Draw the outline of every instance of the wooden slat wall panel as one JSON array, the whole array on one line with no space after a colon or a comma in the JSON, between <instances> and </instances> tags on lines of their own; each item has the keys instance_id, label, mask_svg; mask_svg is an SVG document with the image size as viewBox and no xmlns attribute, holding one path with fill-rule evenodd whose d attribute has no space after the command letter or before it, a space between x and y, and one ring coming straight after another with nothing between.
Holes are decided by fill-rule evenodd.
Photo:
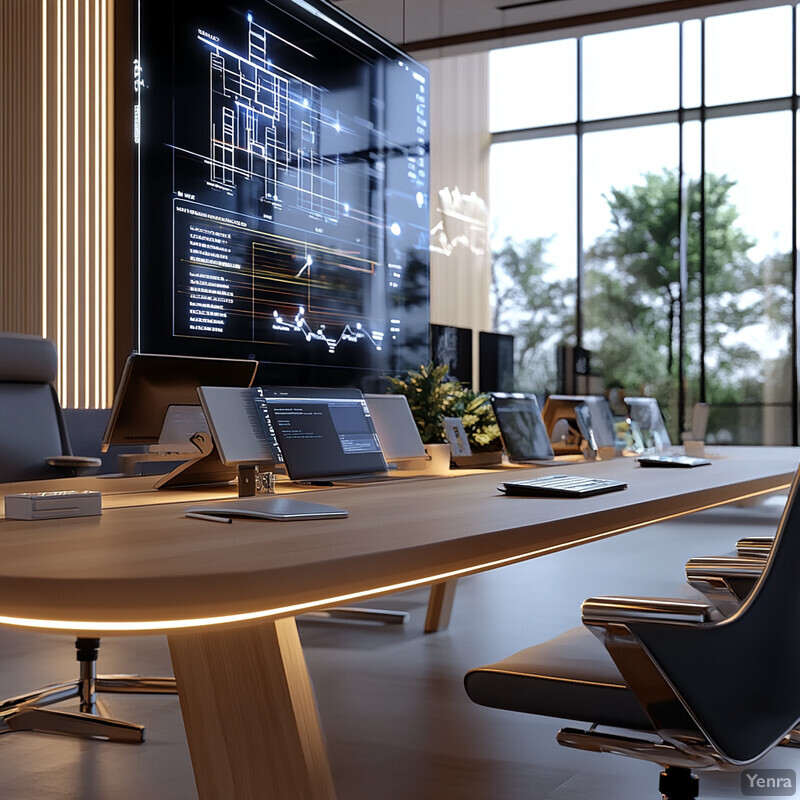
<instances>
[{"instance_id":1,"label":"wooden slat wall panel","mask_svg":"<svg viewBox=\"0 0 800 800\"><path fill-rule=\"evenodd\" d=\"M42 189L40 162L42 158L41 91L42 76L41 5L30 0L4 0L0 5L0 29L3 33L3 45L0 49L0 329L28 333L40 333L42 324L42 277L43 239L41 233L40 201Z\"/></svg>"},{"instance_id":2,"label":"wooden slat wall panel","mask_svg":"<svg viewBox=\"0 0 800 800\"><path fill-rule=\"evenodd\" d=\"M438 193L443 187L459 189L462 194L474 193L488 205L489 200L488 53L434 59L428 62L431 78L430 97L431 154L430 199L432 230L440 218ZM435 251L431 253L431 319L432 323L470 328L475 330L473 375L477 376L477 331L491 331L490 285L491 281L491 257L487 232L484 255L479 255L462 246L457 246L448 257ZM479 236L475 240L476 246L480 245Z\"/></svg>"},{"instance_id":3,"label":"wooden slat wall panel","mask_svg":"<svg viewBox=\"0 0 800 800\"><path fill-rule=\"evenodd\" d=\"M56 342L60 356L59 394L65 407L107 407L111 394L110 360L113 317L110 304L113 271L112 254L113 184L108 166L112 137L111 50L109 46L113 6L108 0L3 0L0 9L2 37L0 91L0 155L2 211L0 329L44 335Z\"/></svg>"}]
</instances>

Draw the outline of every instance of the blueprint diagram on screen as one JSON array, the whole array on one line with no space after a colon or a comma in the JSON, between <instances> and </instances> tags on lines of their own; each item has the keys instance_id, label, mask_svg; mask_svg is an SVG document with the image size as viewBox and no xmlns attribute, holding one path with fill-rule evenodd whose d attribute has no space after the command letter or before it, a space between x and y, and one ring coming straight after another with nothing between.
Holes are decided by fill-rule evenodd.
<instances>
[{"instance_id":1,"label":"blueprint diagram on screen","mask_svg":"<svg viewBox=\"0 0 800 800\"><path fill-rule=\"evenodd\" d=\"M335 158L326 158L320 151L323 125L335 131L340 130L340 121L324 111L322 105L324 90L275 64L270 59L270 45L277 39L283 48L290 47L313 60L312 55L255 22L248 13L247 54L226 48L215 34L200 30L198 37L209 49L210 128L209 133L209 185L232 192L243 181L258 181L263 187L260 199L277 210L289 201L297 208L334 223L340 214L339 191L339 164Z\"/></svg>"}]
</instances>

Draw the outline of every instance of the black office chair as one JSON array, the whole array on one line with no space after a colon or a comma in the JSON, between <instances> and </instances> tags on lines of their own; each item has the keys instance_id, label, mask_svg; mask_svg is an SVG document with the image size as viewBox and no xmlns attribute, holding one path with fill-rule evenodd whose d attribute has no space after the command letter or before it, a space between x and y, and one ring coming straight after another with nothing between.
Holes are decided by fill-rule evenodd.
<instances>
[{"instance_id":1,"label":"black office chair","mask_svg":"<svg viewBox=\"0 0 800 800\"><path fill-rule=\"evenodd\" d=\"M73 457L60 405L53 383L56 377L57 355L53 343L40 337L2 332L0 336L0 483L71 476L84 469L99 466L100 459ZM78 679L54 685L0 702L0 730L32 730L135 743L143 741L143 726L110 718L96 697L97 692L176 693L175 678L116 675L96 676L96 663L100 639L83 637L75 640L80 671ZM44 707L72 698L80 699L80 712L58 710Z\"/></svg>"},{"instance_id":2,"label":"black office chair","mask_svg":"<svg viewBox=\"0 0 800 800\"><path fill-rule=\"evenodd\" d=\"M589 730L566 728L558 732L557 741L563 745L599 752L612 752L662 764L660 789L667 800L686 800L697 796L698 780L691 770L737 769L758 759L787 737L800 719L800 673L796 667L800 654L800 588L795 573L800 553L800 473L795 477L771 552L753 590L730 617L724 618L712 605L693 601L609 597L588 599L581 608L584 626L493 664L470 671L464 680L469 698L482 705L591 723ZM630 729L630 735L602 733L594 725Z\"/></svg>"},{"instance_id":3,"label":"black office chair","mask_svg":"<svg viewBox=\"0 0 800 800\"><path fill-rule=\"evenodd\" d=\"M685 568L688 583L703 594L719 609L727 616L735 612L755 586L765 566L774 542L774 536L751 536L739 539L736 544L736 554L724 556L694 557L687 562Z\"/></svg>"},{"instance_id":4,"label":"black office chair","mask_svg":"<svg viewBox=\"0 0 800 800\"><path fill-rule=\"evenodd\" d=\"M767 556L712 556L691 558L685 565L687 581L692 587L707 597L710 603L719 609L726 616L733 615L754 588L767 562Z\"/></svg>"}]
</instances>

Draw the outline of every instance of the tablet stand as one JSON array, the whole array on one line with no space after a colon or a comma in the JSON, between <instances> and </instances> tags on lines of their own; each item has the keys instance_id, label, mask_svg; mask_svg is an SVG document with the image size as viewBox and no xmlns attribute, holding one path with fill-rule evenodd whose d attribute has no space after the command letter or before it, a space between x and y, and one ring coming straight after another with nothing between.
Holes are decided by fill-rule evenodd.
<instances>
[{"instance_id":1,"label":"tablet stand","mask_svg":"<svg viewBox=\"0 0 800 800\"><path fill-rule=\"evenodd\" d=\"M197 432L188 439L200 453L181 463L170 472L160 478L154 485L154 489L163 489L210 484L229 483L237 477L236 467L223 464L210 434L206 432Z\"/></svg>"}]
</instances>

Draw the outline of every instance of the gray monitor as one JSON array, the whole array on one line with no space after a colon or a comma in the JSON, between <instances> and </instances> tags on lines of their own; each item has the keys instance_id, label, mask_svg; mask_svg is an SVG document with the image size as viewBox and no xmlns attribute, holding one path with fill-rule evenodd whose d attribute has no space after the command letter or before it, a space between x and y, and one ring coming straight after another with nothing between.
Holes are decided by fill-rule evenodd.
<instances>
[{"instance_id":1,"label":"gray monitor","mask_svg":"<svg viewBox=\"0 0 800 800\"><path fill-rule=\"evenodd\" d=\"M406 397L399 394L365 394L364 396L378 436L385 460L392 463L403 462L426 457L426 452Z\"/></svg>"},{"instance_id":2,"label":"gray monitor","mask_svg":"<svg viewBox=\"0 0 800 800\"><path fill-rule=\"evenodd\" d=\"M102 441L102 452L107 452L109 445L153 445L159 442L170 406L200 407L197 388L201 386L219 386L250 387L256 372L259 362L242 359L224 359L132 353L127 360L115 396L111 413Z\"/></svg>"},{"instance_id":3,"label":"gray monitor","mask_svg":"<svg viewBox=\"0 0 800 800\"><path fill-rule=\"evenodd\" d=\"M608 447L618 449L614 419L608 402L605 397L593 395L585 397L584 404L587 410L590 427L596 445L593 449Z\"/></svg>"},{"instance_id":4,"label":"gray monitor","mask_svg":"<svg viewBox=\"0 0 800 800\"><path fill-rule=\"evenodd\" d=\"M641 436L645 452L661 452L669 450L672 444L657 398L649 397L625 397L624 402L626 403L631 421L636 424Z\"/></svg>"},{"instance_id":5,"label":"gray monitor","mask_svg":"<svg viewBox=\"0 0 800 800\"><path fill-rule=\"evenodd\" d=\"M274 468L274 454L262 428L257 409L253 401L253 394L251 388L216 387L201 387L197 390L203 411L222 463L228 465L251 464L268 464Z\"/></svg>"}]
</instances>

